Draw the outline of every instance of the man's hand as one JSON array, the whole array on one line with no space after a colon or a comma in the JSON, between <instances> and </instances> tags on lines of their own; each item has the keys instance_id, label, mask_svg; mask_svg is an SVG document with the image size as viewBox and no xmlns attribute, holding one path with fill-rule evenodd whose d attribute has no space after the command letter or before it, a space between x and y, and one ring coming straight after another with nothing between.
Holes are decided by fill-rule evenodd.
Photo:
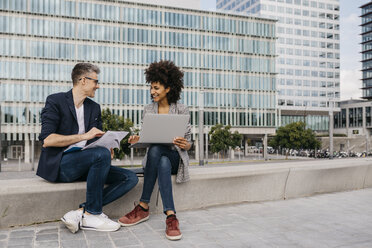
<instances>
[{"instance_id":1,"label":"man's hand","mask_svg":"<svg viewBox=\"0 0 372 248\"><path fill-rule=\"evenodd\" d=\"M191 145L185 138L181 137L175 137L173 141L173 144L177 145L179 147L184 150L189 150L191 147Z\"/></svg>"},{"instance_id":2,"label":"man's hand","mask_svg":"<svg viewBox=\"0 0 372 248\"><path fill-rule=\"evenodd\" d=\"M47 138L44 139L43 143L43 147L64 147L79 142L83 140L89 140L93 138L102 136L105 132L102 131L94 127L88 132L83 134L67 135L54 134L54 133L50 134Z\"/></svg>"},{"instance_id":3,"label":"man's hand","mask_svg":"<svg viewBox=\"0 0 372 248\"><path fill-rule=\"evenodd\" d=\"M96 137L100 137L106 133L100 130L95 127L94 127L87 132L88 133L83 134L83 138L84 140L88 140L92 139Z\"/></svg>"},{"instance_id":4,"label":"man's hand","mask_svg":"<svg viewBox=\"0 0 372 248\"><path fill-rule=\"evenodd\" d=\"M129 137L128 142L128 143L133 144L137 143L139 141L140 137L137 135L133 135Z\"/></svg>"}]
</instances>

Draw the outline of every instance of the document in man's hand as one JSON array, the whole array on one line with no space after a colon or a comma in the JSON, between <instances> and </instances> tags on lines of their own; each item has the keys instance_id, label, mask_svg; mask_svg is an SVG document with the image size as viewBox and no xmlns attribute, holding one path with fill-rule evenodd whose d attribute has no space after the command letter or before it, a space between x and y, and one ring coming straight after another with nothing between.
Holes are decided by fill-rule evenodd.
<instances>
[{"instance_id":1,"label":"document in man's hand","mask_svg":"<svg viewBox=\"0 0 372 248\"><path fill-rule=\"evenodd\" d=\"M94 142L88 145L81 149L83 150L91 148L100 147L104 147L108 149L109 150L112 148L119 148L120 150L120 143L123 138L128 135L129 132L121 131L107 131L103 136Z\"/></svg>"}]
</instances>

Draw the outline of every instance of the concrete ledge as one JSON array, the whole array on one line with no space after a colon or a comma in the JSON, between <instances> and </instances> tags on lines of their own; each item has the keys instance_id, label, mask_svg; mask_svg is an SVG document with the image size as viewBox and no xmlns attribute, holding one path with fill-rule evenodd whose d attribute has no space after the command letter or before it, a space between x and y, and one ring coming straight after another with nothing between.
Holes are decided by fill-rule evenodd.
<instances>
[{"instance_id":1,"label":"concrete ledge","mask_svg":"<svg viewBox=\"0 0 372 248\"><path fill-rule=\"evenodd\" d=\"M175 204L178 211L201 208L223 204L277 200L308 196L315 194L359 189L372 187L372 159L368 158L359 159L327 160L317 160L275 163L266 163L251 165L230 165L218 167L190 168L191 181L183 184L176 184L173 178ZM69 210L77 208L78 204L85 200L85 182L65 184L61 183L56 184L47 182L38 178L0 181L0 228L18 225L23 225L56 220ZM118 218L133 208L134 201L138 201L142 190L143 179L141 177L138 185L124 197L104 208L105 213L114 218ZM160 195L158 206L156 206L157 191L157 185L153 193L150 208L152 212L162 212L162 205Z\"/></svg>"}]
</instances>

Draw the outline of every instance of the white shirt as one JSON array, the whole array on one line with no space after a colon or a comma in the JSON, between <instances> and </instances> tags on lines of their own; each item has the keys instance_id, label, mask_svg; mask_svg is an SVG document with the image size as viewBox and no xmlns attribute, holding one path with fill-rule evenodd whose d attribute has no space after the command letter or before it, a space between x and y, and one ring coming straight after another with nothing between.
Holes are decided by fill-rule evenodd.
<instances>
[{"instance_id":1,"label":"white shirt","mask_svg":"<svg viewBox=\"0 0 372 248\"><path fill-rule=\"evenodd\" d=\"M76 105L75 107L76 115L78 123L79 129L78 134L83 134L85 133L84 112L84 106L83 104L80 108L76 108ZM81 148L85 146L87 141L88 140L84 140L70 145L65 151L66 151L72 148L73 147L81 147Z\"/></svg>"}]
</instances>

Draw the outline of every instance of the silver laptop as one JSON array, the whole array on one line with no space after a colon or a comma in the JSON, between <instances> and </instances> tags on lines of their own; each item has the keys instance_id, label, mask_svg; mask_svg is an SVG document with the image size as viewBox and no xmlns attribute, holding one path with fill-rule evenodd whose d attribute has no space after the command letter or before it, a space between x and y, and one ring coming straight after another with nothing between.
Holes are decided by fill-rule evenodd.
<instances>
[{"instance_id":1,"label":"silver laptop","mask_svg":"<svg viewBox=\"0 0 372 248\"><path fill-rule=\"evenodd\" d=\"M146 114L143 120L142 129L139 134L140 138L138 142L130 146L132 148L142 148L147 147L152 144L157 144L172 145L174 137L184 137L187 126L189 119L189 115L151 114Z\"/></svg>"}]
</instances>

